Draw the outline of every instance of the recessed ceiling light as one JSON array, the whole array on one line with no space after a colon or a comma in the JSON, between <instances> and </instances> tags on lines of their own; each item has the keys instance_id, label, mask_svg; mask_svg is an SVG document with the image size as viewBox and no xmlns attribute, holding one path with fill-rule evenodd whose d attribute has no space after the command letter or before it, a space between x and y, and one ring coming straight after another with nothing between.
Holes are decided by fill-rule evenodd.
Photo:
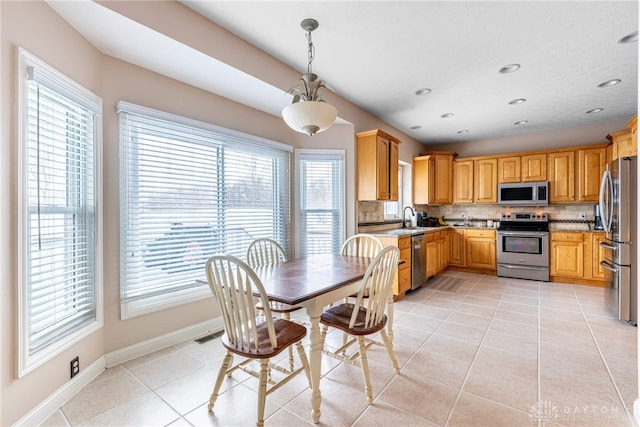
<instances>
[{"instance_id":1,"label":"recessed ceiling light","mask_svg":"<svg viewBox=\"0 0 640 427\"><path fill-rule=\"evenodd\" d=\"M635 31L631 33L618 40L618 43L629 43L636 42L638 39L638 31Z\"/></svg>"},{"instance_id":2,"label":"recessed ceiling light","mask_svg":"<svg viewBox=\"0 0 640 427\"><path fill-rule=\"evenodd\" d=\"M595 108L590 110L589 110L585 112L587 114L598 113L604 110L604 108Z\"/></svg>"},{"instance_id":3,"label":"recessed ceiling light","mask_svg":"<svg viewBox=\"0 0 640 427\"><path fill-rule=\"evenodd\" d=\"M413 130L417 130L422 128L422 126L420 125L413 125L415 126L411 126L410 129Z\"/></svg>"},{"instance_id":4,"label":"recessed ceiling light","mask_svg":"<svg viewBox=\"0 0 640 427\"><path fill-rule=\"evenodd\" d=\"M515 99L509 102L510 105L516 105L521 104L527 101L525 100L527 99L521 98L519 99Z\"/></svg>"},{"instance_id":5,"label":"recessed ceiling light","mask_svg":"<svg viewBox=\"0 0 640 427\"><path fill-rule=\"evenodd\" d=\"M622 81L619 79L612 79L607 81L606 81L598 85L598 87L605 88L603 87L608 87L616 85Z\"/></svg>"},{"instance_id":6,"label":"recessed ceiling light","mask_svg":"<svg viewBox=\"0 0 640 427\"><path fill-rule=\"evenodd\" d=\"M415 94L420 96L422 95L426 95L430 93L431 93L431 89L427 88L421 88L415 92Z\"/></svg>"},{"instance_id":7,"label":"recessed ceiling light","mask_svg":"<svg viewBox=\"0 0 640 427\"><path fill-rule=\"evenodd\" d=\"M499 71L501 73L511 73L516 71L520 69L521 66L518 64L510 64L502 67Z\"/></svg>"},{"instance_id":8,"label":"recessed ceiling light","mask_svg":"<svg viewBox=\"0 0 640 427\"><path fill-rule=\"evenodd\" d=\"M469 130L468 130L464 129L466 130L460 130L456 132L459 134L464 134L469 133Z\"/></svg>"},{"instance_id":9,"label":"recessed ceiling light","mask_svg":"<svg viewBox=\"0 0 640 427\"><path fill-rule=\"evenodd\" d=\"M522 121L518 121L513 124L515 125L521 125L526 124L529 122L526 120L520 120Z\"/></svg>"},{"instance_id":10,"label":"recessed ceiling light","mask_svg":"<svg viewBox=\"0 0 640 427\"><path fill-rule=\"evenodd\" d=\"M439 116L442 118L449 118L454 116L454 114L452 113L446 113Z\"/></svg>"}]
</instances>

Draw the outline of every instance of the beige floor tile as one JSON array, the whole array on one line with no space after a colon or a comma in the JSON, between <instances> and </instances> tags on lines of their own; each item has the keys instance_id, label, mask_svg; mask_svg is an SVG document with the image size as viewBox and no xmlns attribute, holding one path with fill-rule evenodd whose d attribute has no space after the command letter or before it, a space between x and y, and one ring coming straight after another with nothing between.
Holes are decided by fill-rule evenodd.
<instances>
[{"instance_id":1,"label":"beige floor tile","mask_svg":"<svg viewBox=\"0 0 640 427\"><path fill-rule=\"evenodd\" d=\"M430 307L437 308L443 310L454 310L460 302L458 301L452 301L448 299L443 299L431 297L424 300L421 304L425 306ZM465 299L462 296L461 299Z\"/></svg>"},{"instance_id":2,"label":"beige floor tile","mask_svg":"<svg viewBox=\"0 0 640 427\"><path fill-rule=\"evenodd\" d=\"M216 377L218 372L217 368L207 366L184 376L176 379L154 390L157 395L159 396L181 415L185 415L208 401L212 392ZM222 393L240 383L238 379L240 372L234 372L232 378L225 377L219 393ZM242 376L240 380L246 380L246 376Z\"/></svg>"},{"instance_id":3,"label":"beige floor tile","mask_svg":"<svg viewBox=\"0 0 640 427\"><path fill-rule=\"evenodd\" d=\"M458 323L444 321L438 329L433 334L443 335L477 344L480 343L484 336L486 329L462 325Z\"/></svg>"},{"instance_id":4,"label":"beige floor tile","mask_svg":"<svg viewBox=\"0 0 640 427\"><path fill-rule=\"evenodd\" d=\"M468 297L481 298L492 300L501 300L503 295L503 290L499 289L491 288L484 288L480 286L482 285L478 285L466 295Z\"/></svg>"},{"instance_id":5,"label":"beige floor tile","mask_svg":"<svg viewBox=\"0 0 640 427\"><path fill-rule=\"evenodd\" d=\"M207 404L202 405L184 416L185 419L194 426L246 426L255 425L257 417L257 393L241 384L236 387L234 387L221 394L216 401L213 409L213 413L209 413L207 409ZM265 420L281 407L267 398L265 409Z\"/></svg>"},{"instance_id":6,"label":"beige floor tile","mask_svg":"<svg viewBox=\"0 0 640 427\"><path fill-rule=\"evenodd\" d=\"M100 381L92 382L62 406L64 414L72 426L92 418L137 397L146 393L150 390L142 384L139 380L127 372L123 372Z\"/></svg>"},{"instance_id":7,"label":"beige floor tile","mask_svg":"<svg viewBox=\"0 0 640 427\"><path fill-rule=\"evenodd\" d=\"M483 346L482 345L473 364L473 370L483 372L502 372L502 373L531 380L537 380L538 376L538 365L537 354L531 354L522 352L519 354L503 351Z\"/></svg>"},{"instance_id":8,"label":"beige floor tile","mask_svg":"<svg viewBox=\"0 0 640 427\"><path fill-rule=\"evenodd\" d=\"M579 334L567 329L559 330L555 328L540 328L540 342L543 344L552 344L575 348L582 351L599 353L597 352L599 351L593 338L590 334L586 334L582 333L583 329L579 326L577 329Z\"/></svg>"},{"instance_id":9,"label":"beige floor tile","mask_svg":"<svg viewBox=\"0 0 640 427\"><path fill-rule=\"evenodd\" d=\"M517 293L513 293L508 290L506 290L502 297L501 302L501 306L508 303L516 304L520 306L524 305L529 307L519 307L519 309L513 311L532 311L536 309L539 304L539 298L535 295L531 296L527 296Z\"/></svg>"},{"instance_id":10,"label":"beige floor tile","mask_svg":"<svg viewBox=\"0 0 640 427\"><path fill-rule=\"evenodd\" d=\"M479 347L478 345L467 341L464 341L442 335L437 335L433 334L426 342L420 352L426 351L457 359L466 362L471 362L474 358Z\"/></svg>"},{"instance_id":11,"label":"beige floor tile","mask_svg":"<svg viewBox=\"0 0 640 427\"><path fill-rule=\"evenodd\" d=\"M500 333L489 329L482 344L483 348L492 348L517 354L525 353L530 354L537 354L538 342L534 337L534 339L526 337L520 337L513 335Z\"/></svg>"},{"instance_id":12,"label":"beige floor tile","mask_svg":"<svg viewBox=\"0 0 640 427\"><path fill-rule=\"evenodd\" d=\"M517 323L521 323L527 325L533 325L537 327L538 323L538 314L524 313L498 308L494 316L494 319L504 320Z\"/></svg>"},{"instance_id":13,"label":"beige floor tile","mask_svg":"<svg viewBox=\"0 0 640 427\"><path fill-rule=\"evenodd\" d=\"M158 359L165 357L180 350L175 346L171 346L131 360L123 363L122 362L121 366L129 370L134 368L151 362Z\"/></svg>"},{"instance_id":14,"label":"beige floor tile","mask_svg":"<svg viewBox=\"0 0 640 427\"><path fill-rule=\"evenodd\" d=\"M472 294L467 295L463 301L463 303L485 307L493 309L496 309L500 303L500 298L488 298L485 296L481 296L475 293L470 293Z\"/></svg>"},{"instance_id":15,"label":"beige floor tile","mask_svg":"<svg viewBox=\"0 0 640 427\"><path fill-rule=\"evenodd\" d=\"M347 363L342 363L323 378L322 381L333 381L352 388L357 392L366 395L362 370L359 366L354 366ZM372 390L372 394L375 399L395 375L396 372L388 358L381 363L368 357L369 367L369 372Z\"/></svg>"},{"instance_id":16,"label":"beige floor tile","mask_svg":"<svg viewBox=\"0 0 640 427\"><path fill-rule=\"evenodd\" d=\"M497 403L527 412L538 401L538 384L537 380L526 379L510 375L501 371L486 371L478 369L474 366L471 370L468 377L465 382L463 390L466 393L470 393Z\"/></svg>"},{"instance_id":17,"label":"beige floor tile","mask_svg":"<svg viewBox=\"0 0 640 427\"><path fill-rule=\"evenodd\" d=\"M192 427L192 424L191 424L183 418L182 417L168 424L167 423L167 427Z\"/></svg>"},{"instance_id":18,"label":"beige floor tile","mask_svg":"<svg viewBox=\"0 0 640 427\"><path fill-rule=\"evenodd\" d=\"M530 427L538 424L532 421L532 417L528 413L504 406L495 403L468 393L462 393L456 404L452 415L447 424L448 427L514 427L525 426Z\"/></svg>"},{"instance_id":19,"label":"beige floor tile","mask_svg":"<svg viewBox=\"0 0 640 427\"><path fill-rule=\"evenodd\" d=\"M282 408L265 420L265 426L292 427L297 427L306 426L308 427L315 426L309 416L308 419L304 419L288 411L284 408Z\"/></svg>"},{"instance_id":20,"label":"beige floor tile","mask_svg":"<svg viewBox=\"0 0 640 427\"><path fill-rule=\"evenodd\" d=\"M478 316L484 317L489 319L493 318L494 314L495 314L496 308L492 308L473 304L469 303L465 300L463 303L459 304L455 311L458 312Z\"/></svg>"},{"instance_id":21,"label":"beige floor tile","mask_svg":"<svg viewBox=\"0 0 640 427\"><path fill-rule=\"evenodd\" d=\"M436 427L440 425L419 417L414 414L401 409L382 401L378 401L368 407L359 419L355 422L354 427L383 427L396 426L427 427Z\"/></svg>"},{"instance_id":22,"label":"beige floor tile","mask_svg":"<svg viewBox=\"0 0 640 427\"><path fill-rule=\"evenodd\" d=\"M437 320L444 320L450 315L451 310L430 306L423 304L419 304L410 311L401 317L397 318L399 323L407 326L416 325L420 325L424 320L420 319L425 317Z\"/></svg>"},{"instance_id":23,"label":"beige floor tile","mask_svg":"<svg viewBox=\"0 0 640 427\"><path fill-rule=\"evenodd\" d=\"M355 391L353 387L349 387L329 379L325 382L323 378L321 389L322 400L320 410L320 425L333 426L349 426L353 424L363 412L367 408L368 404L365 394ZM288 411L308 422L311 421L311 391L307 390L290 402L285 408Z\"/></svg>"},{"instance_id":24,"label":"beige floor tile","mask_svg":"<svg viewBox=\"0 0 640 427\"><path fill-rule=\"evenodd\" d=\"M177 420L181 417L178 414L156 395L152 392L147 392L109 410L83 422L78 426L120 426L125 427L129 426L133 427L142 426L165 425Z\"/></svg>"},{"instance_id":25,"label":"beige floor tile","mask_svg":"<svg viewBox=\"0 0 640 427\"><path fill-rule=\"evenodd\" d=\"M486 330L491 320L490 318L469 314L458 311L454 311L446 320L446 322L451 322L460 324L465 326L469 326L480 329Z\"/></svg>"},{"instance_id":26,"label":"beige floor tile","mask_svg":"<svg viewBox=\"0 0 640 427\"><path fill-rule=\"evenodd\" d=\"M430 421L443 426L454 403L458 392L456 390L438 382L432 381L430 377L426 376L420 378L402 375L395 378L379 397L379 401L392 405L416 416Z\"/></svg>"},{"instance_id":27,"label":"beige floor tile","mask_svg":"<svg viewBox=\"0 0 640 427\"><path fill-rule=\"evenodd\" d=\"M204 367L203 363L181 351L175 351L163 357L152 360L147 363L135 366L127 369L141 381L151 389L157 388L167 383Z\"/></svg>"},{"instance_id":28,"label":"beige floor tile","mask_svg":"<svg viewBox=\"0 0 640 427\"><path fill-rule=\"evenodd\" d=\"M506 320L498 319L494 318L488 329L490 331L498 332L532 340L537 340L538 334L538 327L536 322L529 324L518 323Z\"/></svg>"},{"instance_id":29,"label":"beige floor tile","mask_svg":"<svg viewBox=\"0 0 640 427\"><path fill-rule=\"evenodd\" d=\"M418 352L402 369L401 372L402 376L406 375L427 380L431 383L436 382L455 389L460 389L468 372L471 362L459 360L452 357L426 351Z\"/></svg>"}]
</instances>

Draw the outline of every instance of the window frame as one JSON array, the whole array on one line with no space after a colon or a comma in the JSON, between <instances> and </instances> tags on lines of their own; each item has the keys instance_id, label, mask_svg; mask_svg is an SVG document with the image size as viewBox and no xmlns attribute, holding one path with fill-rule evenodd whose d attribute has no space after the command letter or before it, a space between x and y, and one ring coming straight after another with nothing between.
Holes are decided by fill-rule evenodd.
<instances>
[{"instance_id":1,"label":"window frame","mask_svg":"<svg viewBox=\"0 0 640 427\"><path fill-rule=\"evenodd\" d=\"M286 174L286 185L288 196L285 218L288 222L288 231L289 239L293 237L291 226L291 200L292 196L290 191L291 173L291 154L293 147L279 142L233 130L170 113L123 101L119 101L115 107L118 114L122 113L170 122L172 125L186 126L215 135L221 140L226 141L220 146L223 151L225 146L233 150L235 141L243 145L239 148L246 149L248 145L259 149L289 153L282 172ZM212 297L208 286L204 282L202 285L184 289L178 289L170 292L136 298L129 298L125 297L126 287L126 267L122 252L126 250L126 242L121 238L119 251L120 255L120 317L124 320ZM128 185L127 153L123 152L125 145L123 141L124 132L121 122L119 126L120 142L120 181L121 195L120 208L121 234L131 216L125 218L128 207L126 200L122 200L124 193L128 194L131 189L122 187Z\"/></svg>"},{"instance_id":2,"label":"window frame","mask_svg":"<svg viewBox=\"0 0 640 427\"><path fill-rule=\"evenodd\" d=\"M19 46L17 50L17 70L16 74L18 95L17 106L17 131L18 145L16 162L18 171L17 180L17 214L18 231L17 246L18 274L17 297L18 302L17 337L18 356L17 361L17 375L19 379L103 327L103 267L102 178L102 102L101 98ZM29 355L29 324L28 313L29 297L27 289L29 282L29 252L28 235L29 229L28 212L29 208L28 159L28 68L35 69L40 77L48 82L47 87L85 107L95 114L93 134L94 142L93 152L94 229L93 249L95 258L93 290L95 309L95 315L78 328Z\"/></svg>"},{"instance_id":3,"label":"window frame","mask_svg":"<svg viewBox=\"0 0 640 427\"><path fill-rule=\"evenodd\" d=\"M303 240L301 225L299 221L302 211L302 189L301 168L300 163L301 157L316 157L320 160L328 160L340 158L341 163L340 178L342 186L341 202L341 220L339 241L344 242L346 233L346 150L337 149L296 149L294 152L295 173L294 184L294 209L293 216L295 219L295 255L297 259L303 256L302 251L302 238Z\"/></svg>"}]
</instances>

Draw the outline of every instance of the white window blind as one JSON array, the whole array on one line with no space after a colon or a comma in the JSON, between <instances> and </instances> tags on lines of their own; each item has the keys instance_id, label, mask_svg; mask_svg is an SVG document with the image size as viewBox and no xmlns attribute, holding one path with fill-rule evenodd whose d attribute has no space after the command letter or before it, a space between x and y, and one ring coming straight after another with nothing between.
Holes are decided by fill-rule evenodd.
<instances>
[{"instance_id":1,"label":"white window blind","mask_svg":"<svg viewBox=\"0 0 640 427\"><path fill-rule=\"evenodd\" d=\"M210 295L208 287L196 280L204 278L204 266L207 259L214 254L230 254L244 259L248 244L256 238L269 237L278 241L288 253L290 249L289 150L252 141L249 136L226 135L206 124L141 107L121 103L119 108L121 135L121 296L123 317L129 317Z\"/></svg>"},{"instance_id":2,"label":"white window blind","mask_svg":"<svg viewBox=\"0 0 640 427\"><path fill-rule=\"evenodd\" d=\"M307 150L297 153L299 189L298 228L298 256L305 257L315 254L330 253L339 253L344 237L344 153L340 151L316 151Z\"/></svg>"},{"instance_id":3,"label":"white window blind","mask_svg":"<svg viewBox=\"0 0 640 427\"><path fill-rule=\"evenodd\" d=\"M100 276L99 224L96 211L99 196L98 183L99 125L101 106L99 99L91 100L93 96L21 50L21 71L24 77L21 87L24 92L24 137L20 152L21 162L21 257L25 257L22 263L20 297L21 302L20 327L21 375L53 355L52 347L59 349L83 328L97 327L96 322L100 322L98 303Z\"/></svg>"}]
</instances>

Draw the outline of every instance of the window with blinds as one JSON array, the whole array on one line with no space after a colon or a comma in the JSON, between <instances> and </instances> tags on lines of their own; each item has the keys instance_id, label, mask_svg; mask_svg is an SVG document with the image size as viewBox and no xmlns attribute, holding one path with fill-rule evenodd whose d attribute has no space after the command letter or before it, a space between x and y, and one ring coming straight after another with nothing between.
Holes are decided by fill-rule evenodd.
<instances>
[{"instance_id":1,"label":"window with blinds","mask_svg":"<svg viewBox=\"0 0 640 427\"><path fill-rule=\"evenodd\" d=\"M306 257L314 254L333 253L339 253L344 237L344 152L340 150L301 150L296 152L298 171L298 187L299 207L297 211L298 240L297 251L299 257Z\"/></svg>"},{"instance_id":2,"label":"window with blinds","mask_svg":"<svg viewBox=\"0 0 640 427\"><path fill-rule=\"evenodd\" d=\"M291 150L288 146L213 126L208 124L135 105L121 102L117 105L120 116L121 223L120 252L122 318L130 317L210 296L209 288L197 279L203 279L206 260L214 254L230 254L244 259L249 242L257 238L268 237L277 240L289 254L290 248L289 162Z\"/></svg>"},{"instance_id":3,"label":"window with blinds","mask_svg":"<svg viewBox=\"0 0 640 427\"><path fill-rule=\"evenodd\" d=\"M28 54L20 50L22 121L24 125L20 149L20 254L21 258L20 303L20 375L32 369L81 337L100 326L99 300L101 272L99 243L100 228L96 209L99 198L99 176L98 161L101 100Z\"/></svg>"}]
</instances>

